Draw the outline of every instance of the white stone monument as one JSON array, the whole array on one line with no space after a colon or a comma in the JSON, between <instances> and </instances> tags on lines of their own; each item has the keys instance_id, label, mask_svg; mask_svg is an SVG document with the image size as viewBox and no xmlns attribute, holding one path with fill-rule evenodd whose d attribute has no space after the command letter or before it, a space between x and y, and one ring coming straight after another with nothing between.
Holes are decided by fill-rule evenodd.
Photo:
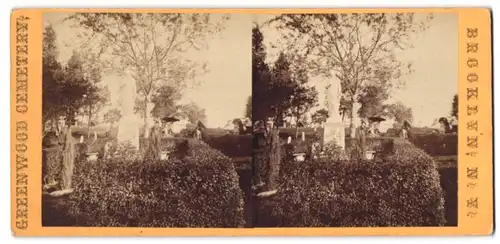
<instances>
[{"instance_id":1,"label":"white stone monument","mask_svg":"<svg viewBox=\"0 0 500 244\"><path fill-rule=\"evenodd\" d=\"M361 124L361 120L359 116L358 117L358 112L361 107L361 104L357 102L354 102L352 107L353 111L353 126L351 129L351 137L354 138L355 136L355 134L356 128L360 126Z\"/></svg>"},{"instance_id":2,"label":"white stone monument","mask_svg":"<svg viewBox=\"0 0 500 244\"><path fill-rule=\"evenodd\" d=\"M340 147L344 150L345 148L345 127L339 112L340 100L342 95L341 91L340 82L333 81L327 88L326 91L326 103L329 114L329 117L326 122L324 126L324 143L334 142Z\"/></svg>"},{"instance_id":3,"label":"white stone monument","mask_svg":"<svg viewBox=\"0 0 500 244\"><path fill-rule=\"evenodd\" d=\"M134 109L136 96L136 81L132 77L128 75L124 75L122 78L122 84L119 91L121 111L122 116L121 117L118 124L118 132L117 139L118 143L124 143L128 141L132 146L138 149L139 147L139 120L138 116L134 113Z\"/></svg>"}]
</instances>

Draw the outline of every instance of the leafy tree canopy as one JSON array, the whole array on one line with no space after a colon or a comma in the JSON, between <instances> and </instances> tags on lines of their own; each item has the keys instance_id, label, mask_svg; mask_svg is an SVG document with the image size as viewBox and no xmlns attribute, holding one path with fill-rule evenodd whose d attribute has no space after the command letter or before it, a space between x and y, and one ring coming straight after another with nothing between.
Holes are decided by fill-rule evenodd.
<instances>
[{"instance_id":1,"label":"leafy tree canopy","mask_svg":"<svg viewBox=\"0 0 500 244\"><path fill-rule=\"evenodd\" d=\"M374 88L378 90L383 89L387 90L404 84L400 78L412 71L412 64L397 58L396 51L411 48L411 37L426 29L428 20L432 19L432 15L427 15L425 19L417 19L413 13L405 13L389 14L381 13L343 14L287 14L279 15L267 22L271 27L280 31L282 39L289 50L297 55L307 57L307 66L312 75L319 75L327 78L340 80L342 89L344 106L349 111L355 101L360 100L365 103L365 107L360 113L365 116L378 108L368 106L368 100L382 100L386 96L374 97L371 92ZM350 111L351 117L355 111Z\"/></svg>"}]
</instances>

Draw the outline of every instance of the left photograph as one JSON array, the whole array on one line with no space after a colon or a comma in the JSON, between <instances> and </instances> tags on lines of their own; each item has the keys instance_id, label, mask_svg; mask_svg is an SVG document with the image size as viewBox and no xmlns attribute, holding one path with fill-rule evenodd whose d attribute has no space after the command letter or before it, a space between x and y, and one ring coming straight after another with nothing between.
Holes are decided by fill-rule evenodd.
<instances>
[{"instance_id":1,"label":"left photograph","mask_svg":"<svg viewBox=\"0 0 500 244\"><path fill-rule=\"evenodd\" d=\"M252 226L251 186L252 170L252 15L239 14L147 13L47 12L44 16L43 46L42 147L42 226L137 227L215 227L241 228Z\"/></svg>"}]
</instances>

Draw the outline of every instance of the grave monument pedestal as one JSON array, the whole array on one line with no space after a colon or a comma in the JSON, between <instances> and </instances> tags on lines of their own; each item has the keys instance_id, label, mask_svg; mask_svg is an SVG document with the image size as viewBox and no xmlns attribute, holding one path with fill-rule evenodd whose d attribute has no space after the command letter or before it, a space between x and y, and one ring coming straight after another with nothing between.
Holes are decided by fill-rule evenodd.
<instances>
[{"instance_id":1,"label":"grave monument pedestal","mask_svg":"<svg viewBox=\"0 0 500 244\"><path fill-rule=\"evenodd\" d=\"M339 112L340 102L342 95L340 84L340 81L336 82L335 81L328 85L325 93L327 94L326 101L326 106L329 112L329 116L323 127L324 129L324 144L334 142L337 146L341 147L343 152L345 149L345 126L343 122Z\"/></svg>"},{"instance_id":2,"label":"grave monument pedestal","mask_svg":"<svg viewBox=\"0 0 500 244\"><path fill-rule=\"evenodd\" d=\"M324 143L333 142L338 146L342 148L342 150L345 150L345 127L343 122L338 120L332 119L328 119L325 124L324 129Z\"/></svg>"},{"instance_id":3,"label":"grave monument pedestal","mask_svg":"<svg viewBox=\"0 0 500 244\"><path fill-rule=\"evenodd\" d=\"M120 91L120 99L121 111L122 115L119 121L118 128L118 132L117 139L118 143L123 143L128 142L137 149L139 149L139 120L138 116L134 112L135 101L136 95L136 87L135 80L132 79L130 75L123 76L122 85Z\"/></svg>"}]
</instances>

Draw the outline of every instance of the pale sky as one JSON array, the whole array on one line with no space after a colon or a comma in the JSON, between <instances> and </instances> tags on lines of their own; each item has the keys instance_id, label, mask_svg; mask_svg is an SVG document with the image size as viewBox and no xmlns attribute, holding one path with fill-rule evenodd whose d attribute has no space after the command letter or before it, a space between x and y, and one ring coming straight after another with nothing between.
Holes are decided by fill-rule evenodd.
<instances>
[{"instance_id":1,"label":"pale sky","mask_svg":"<svg viewBox=\"0 0 500 244\"><path fill-rule=\"evenodd\" d=\"M434 18L429 24L429 29L412 37L414 48L406 50L398 54L399 59L413 62L414 73L402 78L406 84L403 88L392 93L392 97L388 102L400 101L413 109L414 124L418 126L430 126L436 118L448 115L450 111L453 95L457 93L458 83L458 26L456 13L435 13ZM230 120L244 115L246 101L251 92L251 37L252 21L256 18L249 15L236 14L231 17L224 30L209 41L207 51L196 53L196 57L207 62L209 72L197 78L199 86L187 89L181 102L194 102L206 110L207 118L207 125L211 127L222 127ZM60 21L68 14L60 13L44 14L44 22L52 24L57 35L57 43L60 52L59 60L66 63L74 49L78 49L78 30L69 27L70 23ZM279 51L287 48L279 45L276 31L265 26L262 30L269 60L273 61ZM116 95L119 82L119 78L112 74L104 77L102 83L108 86L113 100L117 99ZM314 84L319 92L319 103L321 107L324 103L324 88L326 84L326 79L313 77L309 80ZM262 15L257 17L259 21L270 17ZM425 17L421 14L416 14L416 19Z\"/></svg>"},{"instance_id":2,"label":"pale sky","mask_svg":"<svg viewBox=\"0 0 500 244\"><path fill-rule=\"evenodd\" d=\"M207 126L212 127L224 127L228 121L238 117L243 117L247 100L251 93L251 15L234 14L226 24L226 28L216 36L212 37L208 44L208 50L186 55L196 55L197 59L206 61L208 73L197 77L198 86L189 88L184 93L182 103L191 101L206 110L207 118ZM70 27L70 23L61 21L68 14L60 13L50 13L44 15L44 23L51 23L57 35L57 45L59 49L59 60L64 63L70 58L74 49L78 49L78 30ZM113 100L118 100L117 96L120 80L118 76L111 74L103 77L102 83L108 86Z\"/></svg>"},{"instance_id":3,"label":"pale sky","mask_svg":"<svg viewBox=\"0 0 500 244\"><path fill-rule=\"evenodd\" d=\"M419 126L430 126L437 118L449 115L453 97L458 92L458 19L456 14L452 13L435 13L434 18L429 24L429 28L425 31L416 35L412 36L412 43L414 47L397 54L397 57L403 61L412 61L414 70L413 73L402 78L406 85L399 90L393 92L391 98L388 102L400 101L413 109L414 125ZM264 36L264 42L268 56L270 62L274 62L280 50L286 50L286 46L280 45L277 31L266 26L262 26L261 30ZM319 105L323 107L325 94L324 94L326 82L325 78L311 77L310 82L315 85L319 93ZM268 19L270 16L261 15L254 19L259 23ZM415 13L415 19L425 19L425 14Z\"/></svg>"}]
</instances>

